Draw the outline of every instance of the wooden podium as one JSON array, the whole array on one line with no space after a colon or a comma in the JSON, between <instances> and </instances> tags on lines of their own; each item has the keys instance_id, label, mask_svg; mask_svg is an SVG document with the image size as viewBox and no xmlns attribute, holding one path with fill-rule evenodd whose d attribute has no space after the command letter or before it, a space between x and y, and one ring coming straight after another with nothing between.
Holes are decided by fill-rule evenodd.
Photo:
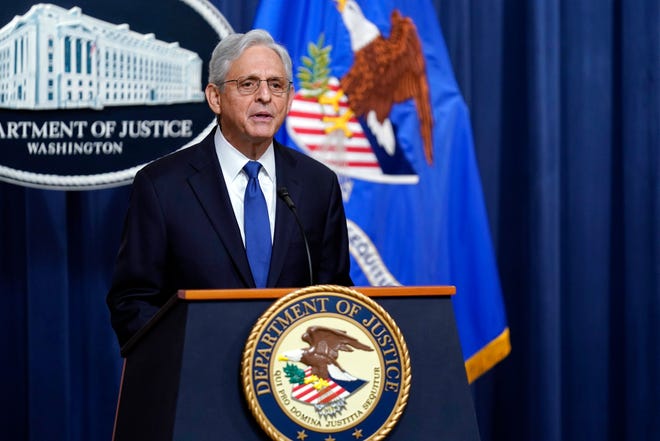
<instances>
[{"instance_id":1,"label":"wooden podium","mask_svg":"<svg viewBox=\"0 0 660 441\"><path fill-rule=\"evenodd\" d=\"M181 291L166 304L147 325L121 349L125 358L113 437L115 441L135 440L146 441L265 440L269 439L254 419L244 399L240 378L241 360L246 341L253 326L263 312L278 298L297 289L254 289L250 290L197 290ZM413 440L480 440L451 302L455 289L450 286L426 287L359 287L353 289L372 298L386 310L401 330L409 350L412 374L410 393L405 411L387 439L408 441Z\"/></svg>"}]
</instances>

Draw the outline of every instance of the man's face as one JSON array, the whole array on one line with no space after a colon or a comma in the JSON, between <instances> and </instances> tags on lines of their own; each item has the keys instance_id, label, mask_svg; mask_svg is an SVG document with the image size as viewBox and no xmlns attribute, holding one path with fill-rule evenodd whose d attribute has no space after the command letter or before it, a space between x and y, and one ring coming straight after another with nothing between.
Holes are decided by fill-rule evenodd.
<instances>
[{"instance_id":1,"label":"man's face","mask_svg":"<svg viewBox=\"0 0 660 441\"><path fill-rule=\"evenodd\" d=\"M257 90L252 94L242 95L237 91L236 82L226 83L222 92L217 88L207 89L207 96L211 109L220 116L221 125L223 134L230 143L249 157L251 152L260 151L259 155L270 143L275 133L279 128L289 110L293 97L293 90L280 95L273 94L266 82L261 81ZM252 77L264 80L277 77L287 78L284 66L276 52L263 46L254 46L249 48L237 59L233 62L225 80L234 80L239 78Z\"/></svg>"}]
</instances>

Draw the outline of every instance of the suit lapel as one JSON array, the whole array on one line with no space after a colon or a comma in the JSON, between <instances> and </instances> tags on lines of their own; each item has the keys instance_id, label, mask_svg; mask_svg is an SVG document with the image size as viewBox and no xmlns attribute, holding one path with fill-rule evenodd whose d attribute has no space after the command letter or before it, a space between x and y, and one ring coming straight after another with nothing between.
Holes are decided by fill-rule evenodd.
<instances>
[{"instance_id":1,"label":"suit lapel","mask_svg":"<svg viewBox=\"0 0 660 441\"><path fill-rule=\"evenodd\" d=\"M203 208L225 248L246 287L255 287L240 233L234 214L220 166L219 166L213 140L214 130L210 135L202 141L201 153L190 163L198 172L189 177L189 182L199 202Z\"/></svg>"},{"instance_id":2,"label":"suit lapel","mask_svg":"<svg viewBox=\"0 0 660 441\"><path fill-rule=\"evenodd\" d=\"M276 286L286 259L292 234L300 234L296 232L297 227L294 216L284 202L278 197L276 203L276 211L275 228L269 275L268 280L268 287ZM294 200L300 200L300 195L303 189L299 182L295 177L296 160L288 154L285 148L275 141L274 143L277 179L277 188L286 187Z\"/></svg>"}]
</instances>

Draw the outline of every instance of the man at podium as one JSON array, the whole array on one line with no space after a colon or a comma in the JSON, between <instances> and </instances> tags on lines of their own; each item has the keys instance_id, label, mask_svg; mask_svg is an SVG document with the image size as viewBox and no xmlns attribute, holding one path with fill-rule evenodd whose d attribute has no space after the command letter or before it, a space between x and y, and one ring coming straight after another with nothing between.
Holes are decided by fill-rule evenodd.
<instances>
[{"instance_id":1,"label":"man at podium","mask_svg":"<svg viewBox=\"0 0 660 441\"><path fill-rule=\"evenodd\" d=\"M288 52L265 31L254 30L244 34L230 34L215 47L209 65L209 80L205 90L208 105L216 116L217 125L201 143L161 158L140 170L135 177L111 286L107 298L113 326L121 346L149 320L164 303L180 289L218 289L268 287L301 287L313 284L334 284L350 286L347 228L340 189L336 175L324 165L274 140L274 135L281 126L293 100L292 63Z\"/></svg>"}]
</instances>

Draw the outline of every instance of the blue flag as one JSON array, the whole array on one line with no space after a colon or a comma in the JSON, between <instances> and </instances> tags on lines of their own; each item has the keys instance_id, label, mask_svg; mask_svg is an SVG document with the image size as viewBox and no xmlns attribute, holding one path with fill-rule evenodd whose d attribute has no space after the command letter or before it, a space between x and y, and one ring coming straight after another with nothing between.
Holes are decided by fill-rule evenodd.
<instances>
[{"instance_id":1,"label":"blue flag","mask_svg":"<svg viewBox=\"0 0 660 441\"><path fill-rule=\"evenodd\" d=\"M285 126L278 134L279 140L304 152L334 169L340 178L348 222L352 264L351 275L356 285L455 285L457 290L453 304L468 377L471 382L506 356L510 350L509 335L476 161L467 108L457 86L434 9L427 1L270 0L261 2L253 27L268 30L276 40L287 47L293 59L295 98Z\"/></svg>"}]
</instances>

